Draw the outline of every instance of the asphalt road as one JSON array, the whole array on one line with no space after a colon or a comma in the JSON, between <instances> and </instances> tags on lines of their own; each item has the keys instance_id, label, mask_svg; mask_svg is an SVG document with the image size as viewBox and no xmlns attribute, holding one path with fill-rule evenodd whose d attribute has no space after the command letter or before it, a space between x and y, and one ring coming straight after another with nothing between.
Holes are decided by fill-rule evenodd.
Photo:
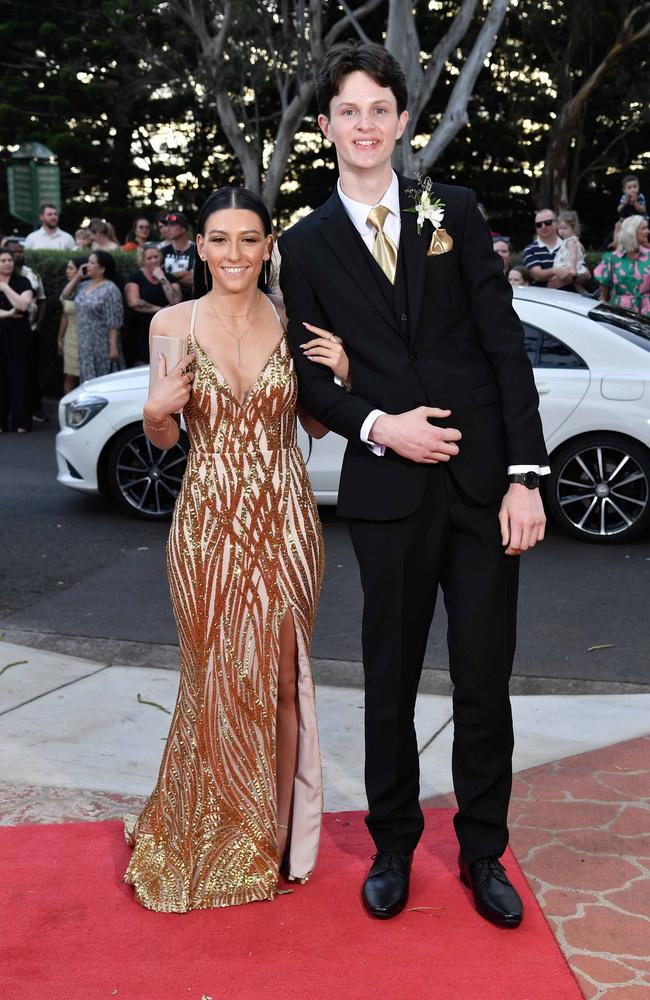
<instances>
[{"instance_id":1,"label":"asphalt road","mask_svg":"<svg viewBox=\"0 0 650 1000\"><path fill-rule=\"evenodd\" d=\"M0 436L0 627L10 639L84 655L174 666L176 636L167 589L164 548L168 525L134 519L98 497L81 495L56 484L53 422L24 437L12 434ZM600 546L572 541L552 527L545 543L522 559L515 689L521 691L612 691L650 688L650 537L626 545ZM323 678L340 683L359 683L361 595L356 566L346 528L330 508L322 508L327 570L312 649ZM437 609L425 664L424 689L437 690L446 676L445 618L441 600Z\"/></svg>"}]
</instances>

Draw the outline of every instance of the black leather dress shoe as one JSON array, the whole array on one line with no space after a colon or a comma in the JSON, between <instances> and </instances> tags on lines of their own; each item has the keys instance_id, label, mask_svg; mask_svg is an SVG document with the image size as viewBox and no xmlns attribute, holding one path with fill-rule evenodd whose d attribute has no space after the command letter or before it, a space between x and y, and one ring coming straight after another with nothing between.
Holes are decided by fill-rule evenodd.
<instances>
[{"instance_id":1,"label":"black leather dress shoe","mask_svg":"<svg viewBox=\"0 0 650 1000\"><path fill-rule=\"evenodd\" d=\"M369 872L362 889L362 897L365 908L372 915L381 919L391 918L403 910L408 899L410 874L412 855L387 852L379 852L374 857L374 862Z\"/></svg>"},{"instance_id":2,"label":"black leather dress shoe","mask_svg":"<svg viewBox=\"0 0 650 1000\"><path fill-rule=\"evenodd\" d=\"M472 891L476 909L481 916L493 923L505 927L518 927L523 916L523 905L519 895L510 882L501 863L495 858L482 858L470 863L459 858L460 880Z\"/></svg>"}]
</instances>

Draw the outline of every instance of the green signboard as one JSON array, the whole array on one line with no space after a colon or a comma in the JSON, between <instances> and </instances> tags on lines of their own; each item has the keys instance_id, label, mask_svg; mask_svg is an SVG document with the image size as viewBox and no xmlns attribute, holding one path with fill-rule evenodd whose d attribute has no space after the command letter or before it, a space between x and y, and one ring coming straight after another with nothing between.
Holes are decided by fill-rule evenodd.
<instances>
[{"instance_id":1,"label":"green signboard","mask_svg":"<svg viewBox=\"0 0 650 1000\"><path fill-rule=\"evenodd\" d=\"M7 169L7 177L9 208L11 214L22 221L34 225L37 221L38 212L41 204L50 203L61 209L60 172L58 165L52 162L53 154L45 147L35 143L22 146L12 155L13 162Z\"/></svg>"}]
</instances>

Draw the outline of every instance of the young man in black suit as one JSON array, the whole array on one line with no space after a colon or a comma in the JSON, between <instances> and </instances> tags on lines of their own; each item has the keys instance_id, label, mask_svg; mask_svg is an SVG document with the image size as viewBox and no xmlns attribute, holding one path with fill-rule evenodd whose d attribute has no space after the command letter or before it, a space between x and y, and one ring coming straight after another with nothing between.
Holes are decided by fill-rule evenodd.
<instances>
[{"instance_id":1,"label":"young man in black suit","mask_svg":"<svg viewBox=\"0 0 650 1000\"><path fill-rule=\"evenodd\" d=\"M302 404L318 420L348 439L339 488L339 514L348 517L364 593L362 636L365 678L366 786L369 804L367 823L378 852L361 891L365 907L375 917L393 917L406 905L412 855L424 827L419 798L419 764L414 722L415 700L439 583L442 589L449 619L448 644L454 708L453 779L459 807L454 822L460 846L460 874L483 917L506 927L520 924L522 904L498 859L506 849L513 738L508 686L515 646L518 556L543 538L545 519L537 481L547 461L531 367L524 350L522 329L511 303L511 290L472 192L463 187L424 183L416 193L420 216L412 211L418 183L394 174L390 158L408 120L406 84L400 66L381 46L348 42L330 49L318 82L319 126L336 148L340 177L331 199L280 237L281 279ZM351 392L334 383L328 368L310 361L301 346L309 340L303 322L327 328L343 339L351 364Z\"/></svg>"}]
</instances>

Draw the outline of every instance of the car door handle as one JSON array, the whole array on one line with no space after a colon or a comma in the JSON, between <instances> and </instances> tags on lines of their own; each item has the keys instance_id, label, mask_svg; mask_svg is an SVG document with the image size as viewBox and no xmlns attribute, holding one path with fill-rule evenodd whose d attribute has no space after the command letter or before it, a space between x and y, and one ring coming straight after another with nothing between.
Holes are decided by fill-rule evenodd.
<instances>
[{"instance_id":1,"label":"car door handle","mask_svg":"<svg viewBox=\"0 0 650 1000\"><path fill-rule=\"evenodd\" d=\"M551 389L551 386L545 383L540 383L536 385L536 387L539 395L544 395L550 393Z\"/></svg>"}]
</instances>

